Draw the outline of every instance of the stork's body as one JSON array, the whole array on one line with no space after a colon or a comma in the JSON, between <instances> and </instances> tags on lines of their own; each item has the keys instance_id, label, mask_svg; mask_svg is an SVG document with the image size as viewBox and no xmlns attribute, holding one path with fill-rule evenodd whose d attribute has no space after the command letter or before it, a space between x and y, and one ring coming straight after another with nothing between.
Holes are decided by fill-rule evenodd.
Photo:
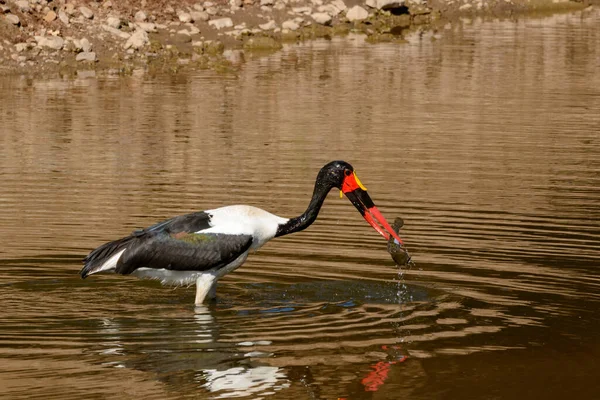
<instances>
[{"instance_id":1,"label":"stork's body","mask_svg":"<svg viewBox=\"0 0 600 400\"><path fill-rule=\"evenodd\" d=\"M306 211L296 218L282 218L256 207L241 205L230 206L179 216L138 231L134 231L131 235L105 244L92 251L84 261L85 265L81 271L82 278L102 271L112 271L120 274L160 280L163 284L186 285L196 283L196 304L200 304L207 298L214 298L218 279L243 264L251 250L257 250L272 238L303 230L315 221L328 191L334 187L340 188L375 229L386 238L391 234L400 240L374 205L349 164L342 161L335 161L322 168L317 177L312 199ZM375 222L374 218L382 224L385 231Z\"/></svg>"}]
</instances>

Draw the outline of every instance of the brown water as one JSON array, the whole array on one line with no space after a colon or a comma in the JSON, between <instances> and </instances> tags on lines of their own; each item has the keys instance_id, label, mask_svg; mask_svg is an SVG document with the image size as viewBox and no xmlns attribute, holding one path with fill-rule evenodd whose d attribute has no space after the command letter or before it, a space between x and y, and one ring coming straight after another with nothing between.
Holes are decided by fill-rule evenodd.
<instances>
[{"instance_id":1,"label":"brown water","mask_svg":"<svg viewBox=\"0 0 600 400\"><path fill-rule=\"evenodd\" d=\"M0 79L0 211L0 397L10 399L128 398L431 399L598 398L600 343L600 12L589 12L513 22L464 21L447 27L432 40L431 34L411 35L409 45L367 45L358 37L308 43L247 63L236 76L203 72L196 75L58 80ZM386 242L367 226L350 204L332 192L317 222L305 232L272 241L221 283L216 304L194 309L194 289L161 287L158 283L111 275L79 280L80 259L99 244L171 216L237 202L251 204L288 217L305 210L317 170L332 158L350 161L389 221L400 215L406 220L403 235L417 266L400 276L386 250Z\"/></svg>"}]
</instances>

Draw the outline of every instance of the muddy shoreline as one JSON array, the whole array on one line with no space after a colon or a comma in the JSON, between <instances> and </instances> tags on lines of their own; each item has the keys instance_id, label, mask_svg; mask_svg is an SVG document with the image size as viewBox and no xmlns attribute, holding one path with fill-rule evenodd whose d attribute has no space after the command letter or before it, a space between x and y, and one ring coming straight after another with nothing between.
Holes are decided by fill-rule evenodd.
<instances>
[{"instance_id":1,"label":"muddy shoreline","mask_svg":"<svg viewBox=\"0 0 600 400\"><path fill-rule=\"evenodd\" d=\"M578 10L593 6L586 2L547 0L329 0L221 0L199 2L192 0L131 0L127 1L47 0L0 0L0 75L26 75L34 77L68 76L87 71L103 74L129 74L136 70L162 72L177 72L183 70L208 68L225 71L237 68L249 57L276 51L285 44L318 38L328 38L353 32L366 34L368 42L403 42L403 36L414 30L435 30L454 20L476 17L501 18Z\"/></svg>"}]
</instances>

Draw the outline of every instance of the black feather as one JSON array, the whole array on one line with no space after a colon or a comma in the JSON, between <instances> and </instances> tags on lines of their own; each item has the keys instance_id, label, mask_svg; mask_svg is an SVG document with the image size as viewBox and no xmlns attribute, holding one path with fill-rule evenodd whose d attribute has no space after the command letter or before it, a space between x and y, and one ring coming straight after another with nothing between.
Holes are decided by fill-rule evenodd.
<instances>
[{"instance_id":1,"label":"black feather","mask_svg":"<svg viewBox=\"0 0 600 400\"><path fill-rule=\"evenodd\" d=\"M196 212L172 218L168 220L158 223L143 230L133 232L140 234L148 232L159 232L163 231L171 233L186 232L198 232L210 228L210 215L204 212Z\"/></svg>"},{"instance_id":2,"label":"black feather","mask_svg":"<svg viewBox=\"0 0 600 400\"><path fill-rule=\"evenodd\" d=\"M161 222L142 230L135 230L130 236L107 243L93 250L84 260L84 266L80 272L82 278L86 278L117 252L125 248L127 249L119 259L116 268L116 272L122 274L130 274L138 268L146 268L165 269L181 271L202 271L224 267L246 251L252 245L252 235L232 235L197 233L210 227L210 216L204 212L197 212L177 217Z\"/></svg>"},{"instance_id":3,"label":"black feather","mask_svg":"<svg viewBox=\"0 0 600 400\"><path fill-rule=\"evenodd\" d=\"M233 261L247 250L252 243L252 235L199 234L193 233L185 235L179 235L173 236L162 231L161 233L149 233L132 241L127 250L119 260L116 267L116 272L122 274L130 274L139 268L167 269L177 271L203 271L221 268Z\"/></svg>"},{"instance_id":4,"label":"black feather","mask_svg":"<svg viewBox=\"0 0 600 400\"><path fill-rule=\"evenodd\" d=\"M82 279L85 279L89 274L93 273L95 268L99 267L113 255L127 246L134 238L133 236L127 237L103 244L88 254L83 261L85 265L80 272Z\"/></svg>"}]
</instances>

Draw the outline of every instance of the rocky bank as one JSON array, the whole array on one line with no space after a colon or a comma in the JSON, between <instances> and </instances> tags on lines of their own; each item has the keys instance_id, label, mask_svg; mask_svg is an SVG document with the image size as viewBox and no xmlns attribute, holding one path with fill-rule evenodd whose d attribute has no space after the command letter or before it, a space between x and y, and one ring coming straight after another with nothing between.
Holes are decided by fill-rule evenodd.
<instances>
[{"instance_id":1,"label":"rocky bank","mask_svg":"<svg viewBox=\"0 0 600 400\"><path fill-rule=\"evenodd\" d=\"M449 20L465 16L486 15L507 16L521 13L577 9L590 6L586 3L563 0L218 0L199 2L192 0L0 0L0 75L21 74L40 76L77 73L82 70L100 71L111 74L126 74L136 69L177 71L188 68L229 69L241 64L248 55L280 49L283 43L344 34L353 31L365 33L370 41L402 41L403 34L414 29L434 29Z\"/></svg>"}]
</instances>

